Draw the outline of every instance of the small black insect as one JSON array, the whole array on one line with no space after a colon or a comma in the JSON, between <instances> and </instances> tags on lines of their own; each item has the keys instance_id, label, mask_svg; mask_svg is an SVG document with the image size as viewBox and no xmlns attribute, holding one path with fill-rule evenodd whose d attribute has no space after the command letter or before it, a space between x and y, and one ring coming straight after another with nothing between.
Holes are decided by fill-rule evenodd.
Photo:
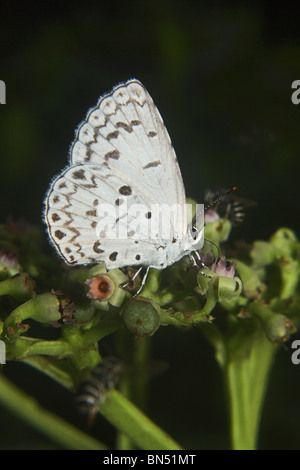
<instances>
[{"instance_id":1,"label":"small black insect","mask_svg":"<svg viewBox=\"0 0 300 470\"><path fill-rule=\"evenodd\" d=\"M223 218L227 219L234 224L239 224L244 221L245 213L245 208L255 205L254 201L247 200L236 196L232 190L237 188L233 188L227 191L221 190L212 191L210 190L206 190L204 195L205 215L205 221L210 222L215 220L218 218Z\"/></svg>"},{"instance_id":2,"label":"small black insect","mask_svg":"<svg viewBox=\"0 0 300 470\"><path fill-rule=\"evenodd\" d=\"M99 407L104 402L107 392L113 389L117 384L123 370L123 364L115 357L109 357L102 360L93 370L91 376L81 383L78 388L75 399L75 403L78 409L81 413L89 415L88 424L92 424Z\"/></svg>"}]
</instances>

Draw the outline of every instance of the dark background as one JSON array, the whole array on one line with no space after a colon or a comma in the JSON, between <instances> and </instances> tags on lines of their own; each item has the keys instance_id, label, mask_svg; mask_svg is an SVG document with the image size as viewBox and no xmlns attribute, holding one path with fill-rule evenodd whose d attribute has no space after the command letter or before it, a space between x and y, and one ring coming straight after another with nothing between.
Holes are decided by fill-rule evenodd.
<instances>
[{"instance_id":1,"label":"dark background","mask_svg":"<svg viewBox=\"0 0 300 470\"><path fill-rule=\"evenodd\" d=\"M5 81L7 90L6 105L0 106L0 188L1 224L11 213L15 218L24 217L32 224L42 225L43 199L51 179L66 166L69 146L74 137L74 130L100 95L111 90L112 86L130 78L137 78L146 86L162 115L176 150L188 195L200 202L205 188L215 189L237 185L240 196L257 202L257 206L249 209L245 223L232 235L250 241L268 238L278 227L287 226L299 233L299 201L300 107L291 103L291 83L300 78L300 42L299 11L286 3L245 1L235 2L154 0L150 2L136 1L85 2L37 4L2 2L0 15L0 79ZM221 380L211 349L196 330L187 335L174 329L161 329L154 337L154 357L169 362L169 370L152 383L151 417L181 443L191 448L223 448L228 446L225 409ZM300 448L300 419L297 390L300 369L291 365L289 348L280 352L273 370L265 407L260 442L260 448ZM7 375L23 386L25 377L27 386L44 405L75 422L70 404L71 395L24 365L12 364L6 366ZM49 442L16 421L18 427L2 428L1 448L48 446ZM99 437L106 424L100 420L94 432ZM3 419L12 420L3 411Z\"/></svg>"}]
</instances>

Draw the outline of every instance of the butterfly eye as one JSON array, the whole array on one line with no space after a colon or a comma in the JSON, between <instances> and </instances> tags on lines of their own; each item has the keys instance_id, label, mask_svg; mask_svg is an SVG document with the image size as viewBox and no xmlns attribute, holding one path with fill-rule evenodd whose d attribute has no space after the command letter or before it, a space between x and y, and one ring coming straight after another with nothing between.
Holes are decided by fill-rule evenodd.
<instances>
[{"instance_id":1,"label":"butterfly eye","mask_svg":"<svg viewBox=\"0 0 300 470\"><path fill-rule=\"evenodd\" d=\"M196 227L192 226L189 231L190 235L193 239L193 240L197 240L198 234L199 236L199 231Z\"/></svg>"},{"instance_id":2,"label":"butterfly eye","mask_svg":"<svg viewBox=\"0 0 300 470\"><path fill-rule=\"evenodd\" d=\"M199 229L196 227L192 225L189 228L188 232L189 236L191 239L191 243L193 247L197 247L197 249L201 248L201 247L203 244L203 237L204 233L203 229Z\"/></svg>"}]
</instances>

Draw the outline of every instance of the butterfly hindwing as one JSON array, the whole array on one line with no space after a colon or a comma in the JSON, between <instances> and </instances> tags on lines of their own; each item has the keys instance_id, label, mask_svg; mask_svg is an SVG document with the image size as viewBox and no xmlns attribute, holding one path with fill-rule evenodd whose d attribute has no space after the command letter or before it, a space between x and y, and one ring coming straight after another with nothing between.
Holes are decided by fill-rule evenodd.
<instances>
[{"instance_id":1,"label":"butterfly hindwing","mask_svg":"<svg viewBox=\"0 0 300 470\"><path fill-rule=\"evenodd\" d=\"M149 196L142 191L137 182L124 181L114 174L102 172L101 167L89 164L80 164L68 168L52 184L47 199L45 215L51 239L67 263L72 264L84 264L103 261L109 267L132 265L150 262L155 256L156 247L160 245L159 233L155 244L149 240L149 217L150 213L147 209L150 204ZM116 256L108 257L116 251L119 255L116 264Z\"/></svg>"}]
</instances>

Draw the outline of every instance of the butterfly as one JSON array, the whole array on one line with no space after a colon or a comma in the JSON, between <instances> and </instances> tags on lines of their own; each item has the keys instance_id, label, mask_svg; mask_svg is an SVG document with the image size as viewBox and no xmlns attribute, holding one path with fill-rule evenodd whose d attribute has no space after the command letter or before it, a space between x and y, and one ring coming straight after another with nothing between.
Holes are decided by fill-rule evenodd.
<instances>
[{"instance_id":1,"label":"butterfly","mask_svg":"<svg viewBox=\"0 0 300 470\"><path fill-rule=\"evenodd\" d=\"M63 260L70 265L85 265L104 262L108 269L130 266L163 269L188 255L193 259L193 254L203 246L204 224L200 222L189 222L184 185L176 155L168 133L161 116L150 95L140 81L131 79L114 87L111 92L101 97L96 107L89 110L86 118L79 126L69 154L69 165L52 181L46 197L44 215L50 239Z\"/></svg>"}]
</instances>

